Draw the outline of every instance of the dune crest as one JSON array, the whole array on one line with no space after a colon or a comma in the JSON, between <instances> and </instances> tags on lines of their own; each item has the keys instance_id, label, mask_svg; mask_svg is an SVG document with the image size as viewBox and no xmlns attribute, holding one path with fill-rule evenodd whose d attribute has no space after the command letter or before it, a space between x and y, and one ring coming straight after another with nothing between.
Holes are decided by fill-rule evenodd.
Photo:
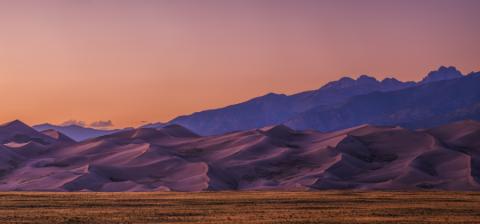
<instances>
[{"instance_id":1,"label":"dune crest","mask_svg":"<svg viewBox=\"0 0 480 224\"><path fill-rule=\"evenodd\" d=\"M202 137L179 125L171 125L156 129L144 128L123 131L77 143L57 131L37 132L19 121L0 126L0 135L2 142L0 146L0 190L43 191L191 191L222 190L304 190L329 189L388 190L439 189L444 190L480 190L480 123L475 121L463 121L424 130L411 130L395 126L382 126L362 125L333 132L297 131L283 125L278 125L220 135Z\"/></svg>"}]
</instances>

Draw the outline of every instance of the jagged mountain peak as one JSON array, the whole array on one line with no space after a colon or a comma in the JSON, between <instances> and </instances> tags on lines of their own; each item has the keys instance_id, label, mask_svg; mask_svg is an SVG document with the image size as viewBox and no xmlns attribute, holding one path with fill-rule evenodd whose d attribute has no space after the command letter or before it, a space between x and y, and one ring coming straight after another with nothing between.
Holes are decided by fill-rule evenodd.
<instances>
[{"instance_id":1,"label":"jagged mountain peak","mask_svg":"<svg viewBox=\"0 0 480 224\"><path fill-rule=\"evenodd\" d=\"M439 81L453 79L463 77L463 75L456 67L452 66L447 67L443 66L440 66L437 70L429 72L426 77L424 77L420 83L421 84L422 84Z\"/></svg>"},{"instance_id":2,"label":"jagged mountain peak","mask_svg":"<svg viewBox=\"0 0 480 224\"><path fill-rule=\"evenodd\" d=\"M400 83L402 82L397 79L393 77L386 77L388 78L384 78L381 82L382 83Z\"/></svg>"},{"instance_id":3,"label":"jagged mountain peak","mask_svg":"<svg viewBox=\"0 0 480 224\"><path fill-rule=\"evenodd\" d=\"M325 89L332 88L340 88L338 89L344 88L348 88L361 85L375 85L380 83L376 78L365 74L361 75L356 79L346 76L334 81L328 83L320 89L325 88Z\"/></svg>"},{"instance_id":4,"label":"jagged mountain peak","mask_svg":"<svg viewBox=\"0 0 480 224\"><path fill-rule=\"evenodd\" d=\"M360 76L359 76L356 81L358 82L365 83L378 83L378 80L375 78L371 76L364 74Z\"/></svg>"},{"instance_id":5,"label":"jagged mountain peak","mask_svg":"<svg viewBox=\"0 0 480 224\"><path fill-rule=\"evenodd\" d=\"M342 83L351 83L355 82L355 79L352 78L347 76L343 76L345 77L342 77L339 79L335 81L332 81L326 84L327 87L329 84Z\"/></svg>"}]
</instances>

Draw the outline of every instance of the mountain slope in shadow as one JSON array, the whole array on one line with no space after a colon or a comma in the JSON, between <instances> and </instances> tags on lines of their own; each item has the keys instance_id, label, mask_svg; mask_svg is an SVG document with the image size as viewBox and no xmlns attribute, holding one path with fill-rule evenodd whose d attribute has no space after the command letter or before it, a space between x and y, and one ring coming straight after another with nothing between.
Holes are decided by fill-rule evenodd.
<instances>
[{"instance_id":1,"label":"mountain slope in shadow","mask_svg":"<svg viewBox=\"0 0 480 224\"><path fill-rule=\"evenodd\" d=\"M472 73L464 77L425 84L410 88L396 91L386 92L375 92L368 94L353 97L343 104L335 108L325 108L321 107L310 110L290 119L285 124L296 129L312 129L328 131L346 128L365 123L381 125L398 125L410 128L420 128L431 127L455 121L467 119L480 119L480 76L480 72L478 73Z\"/></svg>"},{"instance_id":2,"label":"mountain slope in shadow","mask_svg":"<svg viewBox=\"0 0 480 224\"><path fill-rule=\"evenodd\" d=\"M190 115L178 117L167 123L182 125L202 135L221 134L234 131L254 129L272 125L285 124L295 129L311 129L325 131L337 130L365 123L381 125L386 124L400 125L408 127L421 127L426 128L454 121L480 117L478 95L480 95L480 88L477 88L480 77L477 72L465 76L454 67L443 67L431 72L420 82L402 82L393 78L389 78L379 81L374 78L364 75L356 79L345 77L327 84L319 89L291 95L276 94L272 93L241 103L222 108L198 112ZM151 128L160 128L165 125L162 123L145 126Z\"/></svg>"}]
</instances>

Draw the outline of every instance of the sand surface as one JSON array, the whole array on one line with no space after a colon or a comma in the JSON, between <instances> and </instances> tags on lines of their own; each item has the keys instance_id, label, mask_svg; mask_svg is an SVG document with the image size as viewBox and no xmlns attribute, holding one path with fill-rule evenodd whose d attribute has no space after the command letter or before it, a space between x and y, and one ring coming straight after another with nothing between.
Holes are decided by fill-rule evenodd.
<instances>
[{"instance_id":1,"label":"sand surface","mask_svg":"<svg viewBox=\"0 0 480 224\"><path fill-rule=\"evenodd\" d=\"M15 122L0 126L0 178L0 191L7 191L194 191L241 190L318 190L341 189L372 190L464 190L475 191L480 190L480 123L473 121L462 121L431 129L414 131L398 127L381 127L365 125L328 133L309 131L299 132L282 125L215 136L202 137L176 124L159 129L141 129L129 130L77 143L60 133L49 131L40 133L21 123Z\"/></svg>"}]
</instances>

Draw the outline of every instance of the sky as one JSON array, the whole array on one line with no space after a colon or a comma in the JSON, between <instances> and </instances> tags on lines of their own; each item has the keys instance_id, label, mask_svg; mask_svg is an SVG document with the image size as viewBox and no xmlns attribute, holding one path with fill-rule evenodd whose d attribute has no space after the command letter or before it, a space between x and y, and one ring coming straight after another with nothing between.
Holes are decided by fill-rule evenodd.
<instances>
[{"instance_id":1,"label":"sky","mask_svg":"<svg viewBox=\"0 0 480 224\"><path fill-rule=\"evenodd\" d=\"M271 92L290 94L318 88L328 82L344 76L356 77L362 74L368 74L380 79L393 76L401 80L420 80L426 73L443 65L453 65L465 73L480 70L480 1L472 0L324 0L140 0L9 0L0 0L0 123L18 118L30 124L76 122L91 126L116 127L138 126L147 122L167 121L177 116L236 103Z\"/></svg>"}]
</instances>

